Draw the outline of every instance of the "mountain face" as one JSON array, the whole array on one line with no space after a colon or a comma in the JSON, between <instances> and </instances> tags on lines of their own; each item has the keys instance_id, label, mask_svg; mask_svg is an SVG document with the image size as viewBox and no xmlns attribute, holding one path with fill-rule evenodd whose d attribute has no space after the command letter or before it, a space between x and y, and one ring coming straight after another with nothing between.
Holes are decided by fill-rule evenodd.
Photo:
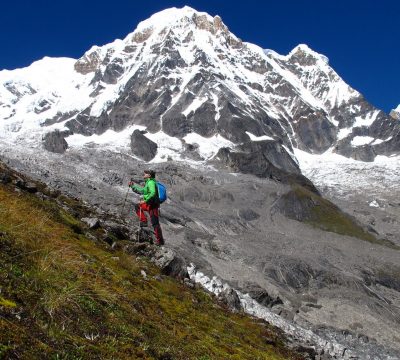
<instances>
[{"instance_id":1,"label":"mountain face","mask_svg":"<svg viewBox=\"0 0 400 360\"><path fill-rule=\"evenodd\" d=\"M379 164L385 154L394 165L388 177L399 173L395 155L399 153L399 121L375 108L344 82L329 65L327 58L301 44L285 56L242 41L232 34L219 18L186 7L163 11L140 23L135 31L123 39L101 47L94 46L78 60L45 58L24 69L0 72L0 155L9 165L45 182L54 188L92 204L103 215L110 213L126 220L132 230L138 225L131 208L122 213L129 178L139 178L145 168L151 167L168 186L170 200L163 204L161 219L167 244L211 278L216 276L263 304L269 311L319 334L326 340L325 352L342 359L350 358L344 348L331 346L332 339L361 354L359 358L389 359L392 350L399 352L400 325L399 248L400 204L393 200L400 192L400 187L383 186L378 194L359 175ZM342 160L333 164L322 180L310 159L318 159L320 167L327 165L325 154ZM340 199L350 216L319 195L325 192L326 183ZM355 170L359 176L350 190L341 188L341 181L350 181ZM371 193L387 207L373 207L366 200ZM376 171L375 180L382 182L382 173ZM130 193L129 204L139 199ZM304 174L317 183L318 189Z\"/></svg>"},{"instance_id":2,"label":"mountain face","mask_svg":"<svg viewBox=\"0 0 400 360\"><path fill-rule=\"evenodd\" d=\"M400 120L400 105L395 109L393 109L390 113L390 114L394 119L399 120Z\"/></svg>"},{"instance_id":3,"label":"mountain face","mask_svg":"<svg viewBox=\"0 0 400 360\"><path fill-rule=\"evenodd\" d=\"M227 147L232 149L239 144L258 141L277 142L281 152L292 154L294 147L311 153L322 153L328 150L363 161L372 161L377 154L391 155L399 152L399 122L368 103L359 93L348 86L329 65L327 58L313 51L305 45L300 45L286 56L243 42L230 32L218 16L213 17L187 7L163 11L140 23L135 31L123 39L101 47L93 47L78 60L46 58L33 64L27 69L0 72L0 114L3 119L1 126L4 137L39 142L43 134L57 130L56 135L44 136L44 148L60 152L75 144L80 134L86 137L128 131L131 135L135 129L146 130L144 136L158 144L175 142L175 156L206 160L215 155L219 148ZM202 142L208 142L220 139L211 153L205 154L199 149L192 149ZM117 145L130 147L126 137ZM193 147L189 154L181 155L187 147ZM161 146L159 154L165 153ZM60 144L54 143L58 137Z\"/></svg>"}]
</instances>

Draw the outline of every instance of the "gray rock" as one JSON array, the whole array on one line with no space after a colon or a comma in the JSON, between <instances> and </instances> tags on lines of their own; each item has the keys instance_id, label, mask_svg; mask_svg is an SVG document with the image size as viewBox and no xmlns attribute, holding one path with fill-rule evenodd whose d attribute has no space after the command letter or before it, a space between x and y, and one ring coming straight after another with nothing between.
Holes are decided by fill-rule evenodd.
<instances>
[{"instance_id":1,"label":"gray rock","mask_svg":"<svg viewBox=\"0 0 400 360\"><path fill-rule=\"evenodd\" d=\"M164 275L168 275L182 280L189 277L187 269L187 264L183 257L182 257L177 254L172 250L165 247L160 247L162 248L157 248L152 260L157 266L161 268L161 270Z\"/></svg>"},{"instance_id":2,"label":"gray rock","mask_svg":"<svg viewBox=\"0 0 400 360\"><path fill-rule=\"evenodd\" d=\"M231 288L228 288L224 290L218 295L218 300L220 301L227 306L230 310L234 312L238 312L242 309L239 296L238 295L235 290Z\"/></svg>"},{"instance_id":3,"label":"gray rock","mask_svg":"<svg viewBox=\"0 0 400 360\"><path fill-rule=\"evenodd\" d=\"M144 161L148 161L152 160L155 156L157 152L157 144L152 141L143 135L142 131L135 130L131 137L131 149L134 155L144 160Z\"/></svg>"},{"instance_id":4,"label":"gray rock","mask_svg":"<svg viewBox=\"0 0 400 360\"><path fill-rule=\"evenodd\" d=\"M12 179L9 173L5 172L1 172L0 175L0 182L3 184L7 184L11 182L12 180Z\"/></svg>"},{"instance_id":5,"label":"gray rock","mask_svg":"<svg viewBox=\"0 0 400 360\"><path fill-rule=\"evenodd\" d=\"M130 238L131 236L131 231L127 226L117 222L111 221L103 221L105 222L100 222L100 224L107 232L107 236L109 241L120 240L125 240Z\"/></svg>"},{"instance_id":6,"label":"gray rock","mask_svg":"<svg viewBox=\"0 0 400 360\"><path fill-rule=\"evenodd\" d=\"M89 228L91 229L95 229L99 227L100 226L100 222L98 218L82 218L81 221L88 225Z\"/></svg>"},{"instance_id":7,"label":"gray rock","mask_svg":"<svg viewBox=\"0 0 400 360\"><path fill-rule=\"evenodd\" d=\"M256 284L253 283L246 286L243 290L244 291L248 292L250 296L260 304L266 307L270 308L274 307L278 305L282 305L283 303L279 296L273 296L260 286Z\"/></svg>"},{"instance_id":8,"label":"gray rock","mask_svg":"<svg viewBox=\"0 0 400 360\"><path fill-rule=\"evenodd\" d=\"M36 193L38 190L37 185L35 183L31 182L27 182L25 185L25 190L31 193Z\"/></svg>"},{"instance_id":9,"label":"gray rock","mask_svg":"<svg viewBox=\"0 0 400 360\"><path fill-rule=\"evenodd\" d=\"M24 180L20 178L17 178L12 182L16 185L15 186L22 190L32 193L36 193L38 190L36 184L32 182L27 182Z\"/></svg>"},{"instance_id":10,"label":"gray rock","mask_svg":"<svg viewBox=\"0 0 400 360\"><path fill-rule=\"evenodd\" d=\"M63 132L56 130L55 131L45 134L42 141L43 141L43 145L46 150L51 152L63 154L68 148L68 145L65 139L65 137L69 135L70 133Z\"/></svg>"},{"instance_id":11,"label":"gray rock","mask_svg":"<svg viewBox=\"0 0 400 360\"><path fill-rule=\"evenodd\" d=\"M124 70L123 66L122 65L122 60L119 58L115 58L112 62L108 64L104 72L102 79L103 82L109 84L116 84L118 80L119 77L123 74Z\"/></svg>"}]
</instances>

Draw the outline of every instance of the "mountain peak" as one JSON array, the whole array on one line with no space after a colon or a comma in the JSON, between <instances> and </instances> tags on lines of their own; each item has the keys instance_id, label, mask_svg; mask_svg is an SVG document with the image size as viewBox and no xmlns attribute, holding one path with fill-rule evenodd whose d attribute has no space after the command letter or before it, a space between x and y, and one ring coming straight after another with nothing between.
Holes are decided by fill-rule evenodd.
<instances>
[{"instance_id":1,"label":"mountain peak","mask_svg":"<svg viewBox=\"0 0 400 360\"><path fill-rule=\"evenodd\" d=\"M74 63L72 59L64 62L44 60L55 64L40 76L40 83L36 81L38 72L28 68L21 81L17 73L8 74L0 88L0 116L10 121L1 125L5 132L21 137L23 130L30 133L34 123L39 137L44 131L68 129L68 141L78 147L80 136L103 135L109 130L131 132L137 128L149 131L146 137L157 143L157 136L169 136L168 141L175 137L205 144L220 136L234 145L254 139L248 133L258 140L266 138L281 139L289 151L294 148L319 153L332 149L340 141L339 151L348 155L354 154L352 141L358 128L386 121L384 115L363 100L362 96L348 86L327 63L327 58L303 44L296 46L286 57L269 50L264 50L250 43L243 43L230 32L219 16L213 16L187 7L164 10L141 22L134 31L125 38L100 47L94 46ZM220 140L212 154L202 149L194 151L203 159L210 159L223 144ZM391 137L383 130L373 135L381 142ZM182 143L178 140L174 155L180 159ZM377 153L386 153L384 145L378 144ZM193 141L190 134L196 134L203 139ZM129 140L121 140L121 146L127 146ZM165 152L163 147L158 153L160 158ZM398 148L394 146L387 151L392 153ZM368 159L372 159L374 154L371 149ZM388 121L388 133L393 125ZM374 129L386 128L375 125Z\"/></svg>"},{"instance_id":2,"label":"mountain peak","mask_svg":"<svg viewBox=\"0 0 400 360\"><path fill-rule=\"evenodd\" d=\"M393 109L390 113L390 116L395 119L398 120L400 120L400 104L396 107L398 108Z\"/></svg>"},{"instance_id":3,"label":"mountain peak","mask_svg":"<svg viewBox=\"0 0 400 360\"><path fill-rule=\"evenodd\" d=\"M306 44L299 44L289 53L287 57L290 58L294 57L299 58L297 57L310 58L314 59L317 61L321 61L326 64L329 64L329 60L326 56L319 53L313 50Z\"/></svg>"},{"instance_id":4,"label":"mountain peak","mask_svg":"<svg viewBox=\"0 0 400 360\"><path fill-rule=\"evenodd\" d=\"M227 31L227 27L222 22L221 18L218 16L213 17L207 13L198 11L188 6L181 8L174 7L159 12L153 15L149 18L139 23L133 34L128 35L128 39L133 37L134 42L140 33L144 33L148 34L162 30L167 27L172 28L181 28L187 25L194 24L195 27L202 30L208 30L214 34L220 30Z\"/></svg>"}]
</instances>

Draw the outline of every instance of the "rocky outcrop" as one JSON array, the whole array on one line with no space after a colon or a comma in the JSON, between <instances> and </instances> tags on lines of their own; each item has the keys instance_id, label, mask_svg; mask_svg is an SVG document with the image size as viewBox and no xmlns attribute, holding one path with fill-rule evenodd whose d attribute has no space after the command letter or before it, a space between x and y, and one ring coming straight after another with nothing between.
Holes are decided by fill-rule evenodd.
<instances>
[{"instance_id":1,"label":"rocky outcrop","mask_svg":"<svg viewBox=\"0 0 400 360\"><path fill-rule=\"evenodd\" d=\"M231 288L227 288L223 290L218 294L218 300L226 306L232 311L234 312L238 312L243 309L242 308L239 296L235 290Z\"/></svg>"},{"instance_id":2,"label":"rocky outcrop","mask_svg":"<svg viewBox=\"0 0 400 360\"><path fill-rule=\"evenodd\" d=\"M296 184L304 187L313 193L320 194L312 182L302 175L298 165L279 142L268 140L265 141L249 142L243 144L232 150L228 148L223 148L219 150L212 163L222 167L229 171L255 175L261 178L271 179L286 184Z\"/></svg>"},{"instance_id":3,"label":"rocky outcrop","mask_svg":"<svg viewBox=\"0 0 400 360\"><path fill-rule=\"evenodd\" d=\"M145 136L140 130L135 130L131 137L131 149L133 154L138 157L144 160L144 161L148 161L152 160L155 156L157 152L157 144L152 141Z\"/></svg>"},{"instance_id":4,"label":"rocky outcrop","mask_svg":"<svg viewBox=\"0 0 400 360\"><path fill-rule=\"evenodd\" d=\"M75 63L74 67L76 71L84 75L88 74L88 73L96 71L97 68L101 62L101 59L99 53L95 50L92 51L87 53Z\"/></svg>"},{"instance_id":5,"label":"rocky outcrop","mask_svg":"<svg viewBox=\"0 0 400 360\"><path fill-rule=\"evenodd\" d=\"M358 146L358 147L353 146L348 142L340 142L335 148L335 152L339 154L359 161L370 162L374 161L377 154L373 146L369 145Z\"/></svg>"},{"instance_id":6,"label":"rocky outcrop","mask_svg":"<svg viewBox=\"0 0 400 360\"><path fill-rule=\"evenodd\" d=\"M100 220L97 218L82 218L81 221L85 223L89 228L90 229L98 229L96 228L100 227Z\"/></svg>"},{"instance_id":7,"label":"rocky outcrop","mask_svg":"<svg viewBox=\"0 0 400 360\"><path fill-rule=\"evenodd\" d=\"M61 154L65 152L68 148L68 144L65 139L65 137L70 135L73 133L66 131L61 131L58 130L45 134L42 140L43 145L46 150L52 152Z\"/></svg>"},{"instance_id":8,"label":"rocky outcrop","mask_svg":"<svg viewBox=\"0 0 400 360\"><path fill-rule=\"evenodd\" d=\"M294 127L296 134L298 147L304 150L315 153L322 153L332 146L336 139L336 127L328 120L327 115L321 112L308 109L306 109L304 113L301 112L296 114L294 118Z\"/></svg>"},{"instance_id":9,"label":"rocky outcrop","mask_svg":"<svg viewBox=\"0 0 400 360\"><path fill-rule=\"evenodd\" d=\"M174 251L166 247L160 247L151 244L152 240L152 236L150 232L145 232L141 229L142 234L141 237L140 242L122 241L115 244L114 248L122 250L127 253L148 257L152 263L161 269L161 273L181 280L189 279L187 264L184 258L180 256Z\"/></svg>"},{"instance_id":10,"label":"rocky outcrop","mask_svg":"<svg viewBox=\"0 0 400 360\"><path fill-rule=\"evenodd\" d=\"M394 119L396 120L400 120L400 105L397 109L391 110L389 115Z\"/></svg>"},{"instance_id":11,"label":"rocky outcrop","mask_svg":"<svg viewBox=\"0 0 400 360\"><path fill-rule=\"evenodd\" d=\"M283 147L279 141L267 140L254 142L248 141L238 146L233 150L226 148L221 148L215 157L214 162L221 162L227 166L230 170L245 173L253 174L260 177L273 178L279 178L281 175L289 173L294 174L300 174L300 170L297 164Z\"/></svg>"}]
</instances>

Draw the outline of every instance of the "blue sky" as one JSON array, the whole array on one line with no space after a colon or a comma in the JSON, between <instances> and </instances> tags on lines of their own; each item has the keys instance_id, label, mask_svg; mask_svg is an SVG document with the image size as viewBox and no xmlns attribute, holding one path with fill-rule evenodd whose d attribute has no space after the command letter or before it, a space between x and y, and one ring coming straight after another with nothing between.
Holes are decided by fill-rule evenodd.
<instances>
[{"instance_id":1,"label":"blue sky","mask_svg":"<svg viewBox=\"0 0 400 360\"><path fill-rule=\"evenodd\" d=\"M281 54L286 54L298 44L305 43L314 50L328 56L331 65L348 84L360 92L374 105L387 112L400 104L400 0L292 0L258 1L254 0L234 1L210 0L165 1L151 0L116 0L110 1L96 0L21 0L2 2L0 16L0 69L13 69L26 66L45 56L57 57L62 56L78 58L93 45L103 45L118 38L122 38L134 30L138 22L165 8L188 5L200 11L205 11L213 15L219 15L232 32L244 41L274 50Z\"/></svg>"}]
</instances>

